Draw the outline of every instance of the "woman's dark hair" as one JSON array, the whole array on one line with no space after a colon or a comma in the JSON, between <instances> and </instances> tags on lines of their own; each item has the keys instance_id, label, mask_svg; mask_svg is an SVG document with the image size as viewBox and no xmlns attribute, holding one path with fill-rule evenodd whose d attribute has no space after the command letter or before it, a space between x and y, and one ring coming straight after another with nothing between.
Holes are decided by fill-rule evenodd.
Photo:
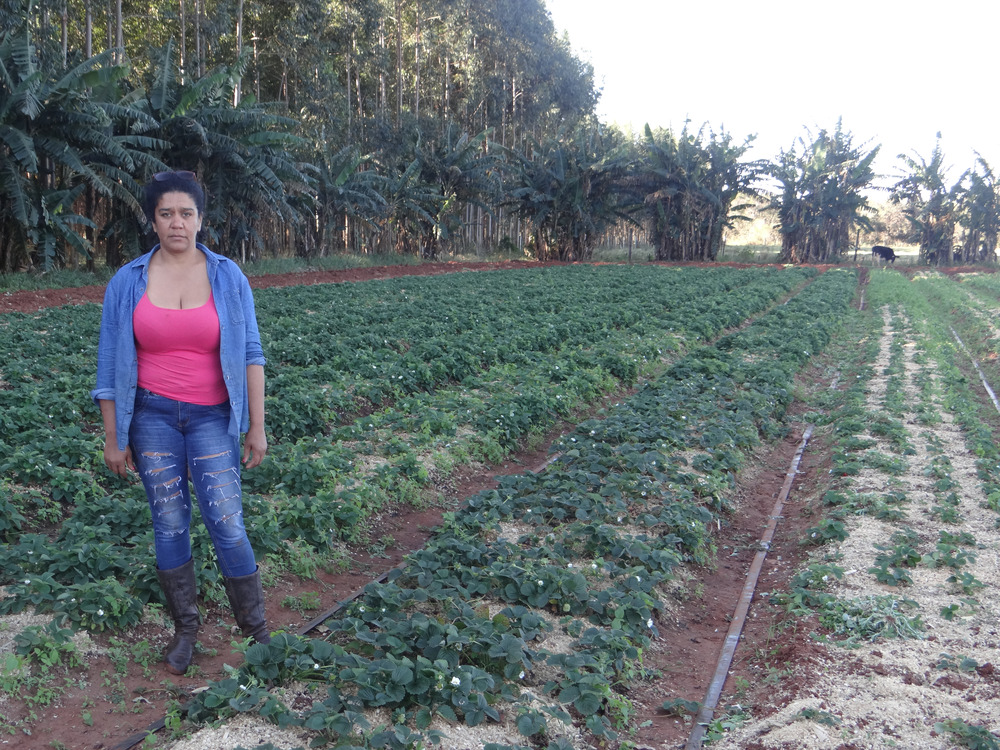
<instances>
[{"instance_id":1,"label":"woman's dark hair","mask_svg":"<svg viewBox=\"0 0 1000 750\"><path fill-rule=\"evenodd\" d=\"M204 216L205 194L194 173L187 171L169 171L154 174L152 180L144 187L143 204L143 209L148 220L153 221L156 208L163 194L171 192L182 192L188 194L194 200L199 216Z\"/></svg>"}]
</instances>

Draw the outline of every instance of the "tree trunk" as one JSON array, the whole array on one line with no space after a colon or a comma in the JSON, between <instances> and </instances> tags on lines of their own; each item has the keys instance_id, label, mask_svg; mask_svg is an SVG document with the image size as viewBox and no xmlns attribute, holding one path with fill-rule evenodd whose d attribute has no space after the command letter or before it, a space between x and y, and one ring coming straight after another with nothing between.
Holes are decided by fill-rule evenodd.
<instances>
[{"instance_id":1,"label":"tree trunk","mask_svg":"<svg viewBox=\"0 0 1000 750\"><path fill-rule=\"evenodd\" d=\"M419 122L420 106L420 56L421 36L420 13L420 5L419 0L416 3L414 56L415 64L415 78L414 111L415 117Z\"/></svg>"},{"instance_id":2,"label":"tree trunk","mask_svg":"<svg viewBox=\"0 0 1000 750\"><path fill-rule=\"evenodd\" d=\"M354 46L355 57L354 72L355 94L356 94L359 125L363 137L364 123L364 105L362 93L360 73L360 65L357 61L359 56L357 49L356 38L352 33L352 42Z\"/></svg>"},{"instance_id":3,"label":"tree trunk","mask_svg":"<svg viewBox=\"0 0 1000 750\"><path fill-rule=\"evenodd\" d=\"M244 0L239 0L237 4L236 31L236 54L238 60L241 57L243 49ZM234 99L234 106L238 106L241 100L242 76L237 81L235 86L233 95Z\"/></svg>"},{"instance_id":4,"label":"tree trunk","mask_svg":"<svg viewBox=\"0 0 1000 750\"><path fill-rule=\"evenodd\" d=\"M403 30L402 19L401 0L396 0L395 7L397 26L396 44L397 82L397 94L396 125L400 126L403 100L403 79L402 42Z\"/></svg>"},{"instance_id":5,"label":"tree trunk","mask_svg":"<svg viewBox=\"0 0 1000 750\"><path fill-rule=\"evenodd\" d=\"M516 74L512 74L511 79L511 144L516 146L517 142L516 133L516 128L517 120L516 111L518 95L517 90Z\"/></svg>"},{"instance_id":6,"label":"tree trunk","mask_svg":"<svg viewBox=\"0 0 1000 750\"><path fill-rule=\"evenodd\" d=\"M91 4L90 0L85 0L84 4L85 14L85 58L90 59L93 55L93 22Z\"/></svg>"},{"instance_id":7,"label":"tree trunk","mask_svg":"<svg viewBox=\"0 0 1000 750\"><path fill-rule=\"evenodd\" d=\"M386 47L385 22L385 18L380 16L379 25L379 86L377 112L382 117L384 117L387 109L387 93L386 72L384 63Z\"/></svg>"},{"instance_id":8,"label":"tree trunk","mask_svg":"<svg viewBox=\"0 0 1000 750\"><path fill-rule=\"evenodd\" d=\"M61 38L62 60L64 70L68 64L68 4L67 0L63 0L61 11Z\"/></svg>"},{"instance_id":9,"label":"tree trunk","mask_svg":"<svg viewBox=\"0 0 1000 750\"><path fill-rule=\"evenodd\" d=\"M354 35L352 30L351 37L351 43L347 47L345 54L345 85L347 101L346 100L347 123L347 138L348 142L352 142L352 113L353 115L351 92L352 87L351 64L351 52L353 48L353 43ZM345 15L347 12L347 8L345 4Z\"/></svg>"},{"instance_id":10,"label":"tree trunk","mask_svg":"<svg viewBox=\"0 0 1000 750\"><path fill-rule=\"evenodd\" d=\"M122 0L116 0L115 22L116 34L116 44L117 52L115 56L115 61L122 64L125 60L124 49L123 26L123 21Z\"/></svg>"},{"instance_id":11,"label":"tree trunk","mask_svg":"<svg viewBox=\"0 0 1000 750\"><path fill-rule=\"evenodd\" d=\"M106 17L107 21L106 26L106 49L111 50L114 48L114 40L113 36L114 24L114 17L112 7L111 0L107 0L106 9Z\"/></svg>"},{"instance_id":12,"label":"tree trunk","mask_svg":"<svg viewBox=\"0 0 1000 750\"><path fill-rule=\"evenodd\" d=\"M445 56L444 73L443 100L442 120L446 123L449 119L450 107L450 57L447 53Z\"/></svg>"},{"instance_id":13,"label":"tree trunk","mask_svg":"<svg viewBox=\"0 0 1000 750\"><path fill-rule=\"evenodd\" d=\"M204 16L204 0L196 0L195 38L197 65L197 75L198 79L204 76L204 71L205 67L204 60L204 47L202 43L202 30L201 21Z\"/></svg>"},{"instance_id":14,"label":"tree trunk","mask_svg":"<svg viewBox=\"0 0 1000 750\"><path fill-rule=\"evenodd\" d=\"M184 83L187 71L186 25L186 7L185 0L178 0L179 4L180 43L180 64L181 82Z\"/></svg>"}]
</instances>

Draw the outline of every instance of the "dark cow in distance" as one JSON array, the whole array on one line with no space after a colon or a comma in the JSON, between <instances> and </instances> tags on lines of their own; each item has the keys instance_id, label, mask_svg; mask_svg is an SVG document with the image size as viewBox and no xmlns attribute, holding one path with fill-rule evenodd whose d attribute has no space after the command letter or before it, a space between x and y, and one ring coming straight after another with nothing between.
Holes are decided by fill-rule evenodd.
<instances>
[{"instance_id":1,"label":"dark cow in distance","mask_svg":"<svg viewBox=\"0 0 1000 750\"><path fill-rule=\"evenodd\" d=\"M894 263L896 256L892 248L884 246L873 246L872 253L873 261L876 257L888 263Z\"/></svg>"}]
</instances>

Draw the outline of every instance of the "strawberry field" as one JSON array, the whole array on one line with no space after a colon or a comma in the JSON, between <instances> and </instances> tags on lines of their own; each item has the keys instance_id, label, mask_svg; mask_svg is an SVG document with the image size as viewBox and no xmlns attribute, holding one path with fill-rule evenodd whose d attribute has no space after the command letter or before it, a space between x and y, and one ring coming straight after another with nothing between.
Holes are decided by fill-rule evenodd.
<instances>
[{"instance_id":1,"label":"strawberry field","mask_svg":"<svg viewBox=\"0 0 1000 750\"><path fill-rule=\"evenodd\" d=\"M869 308L857 312L858 274L846 269L571 266L256 290L255 294L268 367L267 415L272 448L264 465L244 475L247 526L272 592L318 578L352 548L388 545L379 520L401 508L441 508L444 520L429 542L304 637L287 628L268 645L240 645L231 666L194 691L182 684L154 703L168 713L167 729L149 742L176 742L202 723L254 719L284 732L275 747L525 746L536 747L626 746L641 737L651 713L677 710L677 700L641 711L634 689L659 677L651 655L670 637L677 598L696 598L698 572L714 566L727 523L740 511L737 487L754 455L785 433L795 399L795 420L808 416L839 458L827 490L875 457L867 435L836 444L869 383L886 304L907 311L912 321L934 320L912 283L889 272L873 274ZM0 339L7 357L0 365L2 586L4 622L36 612L38 620L6 626L0 730L47 748L46 716L101 680L86 664L88 650L126 653L152 686L161 681L152 644L163 627L146 502L139 484L117 479L104 470L99 414L90 401L100 308L84 304L0 317ZM940 308L970 310L951 317L979 353L991 344L989 314L1000 294L984 276L961 286L943 276L919 282L941 296ZM500 477L495 487L463 497L453 495L454 479L474 466L498 464L568 423L545 468ZM958 370L941 390L967 400L961 423L979 452L989 453L989 421ZM849 421L883 425L882 467L904 472L908 444L881 405ZM207 535L194 533L206 609L221 601L221 584ZM839 539L848 521L817 500L808 548ZM871 585L901 591L908 566L886 556ZM102 704L93 696L70 710L84 735ZM809 390L796 381L806 371L838 378L833 389ZM938 560L963 560L958 527ZM796 617L817 598L799 594L780 610ZM960 407L951 394L924 406L927 415ZM273 619L288 602L268 599ZM105 747L124 738L104 728ZM936 501L948 518L947 492Z\"/></svg>"}]
</instances>

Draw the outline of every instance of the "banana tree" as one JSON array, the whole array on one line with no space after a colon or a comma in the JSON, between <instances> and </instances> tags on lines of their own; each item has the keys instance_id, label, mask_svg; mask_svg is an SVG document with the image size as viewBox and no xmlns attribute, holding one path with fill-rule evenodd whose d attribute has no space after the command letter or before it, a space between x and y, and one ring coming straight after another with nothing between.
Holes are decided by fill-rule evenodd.
<instances>
[{"instance_id":1,"label":"banana tree","mask_svg":"<svg viewBox=\"0 0 1000 750\"><path fill-rule=\"evenodd\" d=\"M996 261L996 249L1000 232L1000 187L990 166L982 157L978 155L974 168L965 174L966 182L958 196L957 208L958 222L964 233L961 244L956 248L957 260L964 263L991 262Z\"/></svg>"},{"instance_id":2,"label":"banana tree","mask_svg":"<svg viewBox=\"0 0 1000 750\"><path fill-rule=\"evenodd\" d=\"M642 193L644 206L641 213L650 227L658 260L713 261L722 249L724 231L732 221L731 212L740 208L734 204L740 194L754 194L756 183L763 169L763 162L742 160L752 140L734 146L731 135L706 132L704 127L695 133L686 126L678 136L667 130L654 131L647 125L645 131L644 154L634 184Z\"/></svg>"},{"instance_id":3,"label":"banana tree","mask_svg":"<svg viewBox=\"0 0 1000 750\"><path fill-rule=\"evenodd\" d=\"M382 214L368 244L375 252L382 253L394 252L404 255L423 255L422 239L432 234L436 225L436 215L441 202L441 192L436 186L423 180L421 175L422 163L419 158L414 158L401 170L397 172L390 166L383 166L380 191L384 202Z\"/></svg>"},{"instance_id":4,"label":"banana tree","mask_svg":"<svg viewBox=\"0 0 1000 750\"><path fill-rule=\"evenodd\" d=\"M95 228L93 221L80 215L73 204L86 190L109 196L122 190L116 178L135 166L127 144L112 133L111 121L100 93L114 87L126 72L123 67L112 64L110 54L95 56L56 78L40 70L26 29L0 35L0 223L0 270L7 271L30 264L48 270L61 264L72 250L89 259L93 251L93 235L81 237L75 227Z\"/></svg>"},{"instance_id":5,"label":"banana tree","mask_svg":"<svg viewBox=\"0 0 1000 750\"><path fill-rule=\"evenodd\" d=\"M306 218L293 206L292 196L309 193L312 183L295 154L305 148L305 142L292 133L297 122L246 95L233 106L234 92L249 59L246 55L234 65L219 67L190 84L182 83L175 64L172 44L165 45L152 85L147 93L145 109L159 124L151 134L167 145L157 156L159 169L185 169L198 172L209 198L206 208L204 232L221 253L246 259L285 248L275 246L275 237L287 243L293 234L286 230L301 226Z\"/></svg>"},{"instance_id":6,"label":"banana tree","mask_svg":"<svg viewBox=\"0 0 1000 750\"><path fill-rule=\"evenodd\" d=\"M842 252L851 245L852 232L857 228L869 229L873 209L864 193L872 184L875 177L873 163L879 151L877 146L871 149L853 144L853 138L839 120L833 132L822 130L810 141L800 138L797 146L782 152L769 171L781 189L771 197L770 205L777 213L782 240L781 260L785 262L821 263L838 260Z\"/></svg>"},{"instance_id":7,"label":"banana tree","mask_svg":"<svg viewBox=\"0 0 1000 750\"><path fill-rule=\"evenodd\" d=\"M909 240L919 245L920 261L934 265L950 265L952 260L954 237L958 218L957 211L964 175L950 187L946 186L947 172L939 137L928 161L916 154L909 156L902 154L898 157L908 171L893 187L890 200L901 205L910 226Z\"/></svg>"},{"instance_id":8,"label":"banana tree","mask_svg":"<svg viewBox=\"0 0 1000 750\"><path fill-rule=\"evenodd\" d=\"M379 191L381 179L375 172L363 167L372 157L360 154L355 146L347 146L331 154L323 154L314 172L316 220L313 224L314 230L314 244L319 254L323 255L332 243L331 227L338 226L341 235L339 247L350 247L352 232L352 223L375 229L386 205L386 200Z\"/></svg>"},{"instance_id":9,"label":"banana tree","mask_svg":"<svg viewBox=\"0 0 1000 750\"><path fill-rule=\"evenodd\" d=\"M437 256L440 245L459 235L462 228L461 216L467 205L477 206L490 215L500 195L501 185L498 159L488 151L487 130L473 137L449 124L440 137L428 143L420 142L417 147L417 156L421 163L421 178L425 183L437 186L439 195L433 225L428 225L429 233L421 240L425 257L433 258Z\"/></svg>"},{"instance_id":10,"label":"banana tree","mask_svg":"<svg viewBox=\"0 0 1000 750\"><path fill-rule=\"evenodd\" d=\"M529 223L532 234L529 243L539 259L582 260L590 257L594 247L604 232L618 222L632 220L629 215L628 186L629 161L624 145L610 145L605 141L610 137L596 128L579 128L574 135L534 143L528 157L511 152L512 172L504 204Z\"/></svg>"}]
</instances>

